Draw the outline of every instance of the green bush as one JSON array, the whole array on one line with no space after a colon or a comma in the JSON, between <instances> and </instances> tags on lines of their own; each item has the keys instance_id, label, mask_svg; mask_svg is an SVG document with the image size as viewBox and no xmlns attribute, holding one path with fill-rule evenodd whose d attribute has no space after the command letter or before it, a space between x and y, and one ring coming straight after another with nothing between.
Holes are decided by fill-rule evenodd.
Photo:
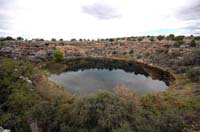
<instances>
[{"instance_id":1,"label":"green bush","mask_svg":"<svg viewBox=\"0 0 200 132\"><path fill-rule=\"evenodd\" d=\"M196 47L196 45L197 45L195 40L192 40L190 43L191 47Z\"/></svg>"},{"instance_id":2,"label":"green bush","mask_svg":"<svg viewBox=\"0 0 200 132\"><path fill-rule=\"evenodd\" d=\"M109 41L112 42L115 40L112 38L110 38Z\"/></svg>"},{"instance_id":3,"label":"green bush","mask_svg":"<svg viewBox=\"0 0 200 132\"><path fill-rule=\"evenodd\" d=\"M66 131L93 132L125 132L123 131L132 132L181 132L183 129L183 120L177 110L152 111L152 110L146 107L142 108L137 108L127 100L121 98L114 94L107 92L100 92L95 95L79 99L72 107L70 114L68 118L62 125L62 131ZM147 104L151 106L153 102L152 97L148 96L148 100L151 102Z\"/></svg>"},{"instance_id":4,"label":"green bush","mask_svg":"<svg viewBox=\"0 0 200 132\"><path fill-rule=\"evenodd\" d=\"M138 39L137 39L139 42L143 40L145 38L143 37L138 37Z\"/></svg>"},{"instance_id":5,"label":"green bush","mask_svg":"<svg viewBox=\"0 0 200 132\"><path fill-rule=\"evenodd\" d=\"M9 59L0 59L0 94L1 92L0 101L0 126L6 127L12 130L13 131L30 131L27 123L26 116L26 112L34 105L35 101L35 94L33 85L23 78L32 79L32 65L29 63L20 61L16 61Z\"/></svg>"},{"instance_id":6,"label":"green bush","mask_svg":"<svg viewBox=\"0 0 200 132\"><path fill-rule=\"evenodd\" d=\"M54 59L57 61L62 61L64 57L64 52L60 50L56 50L54 53Z\"/></svg>"},{"instance_id":7,"label":"green bush","mask_svg":"<svg viewBox=\"0 0 200 132\"><path fill-rule=\"evenodd\" d=\"M159 131L162 132L182 132L184 127L184 122L180 112L179 112L176 110L164 110L166 111L162 111L159 116L159 123L158 121Z\"/></svg>"},{"instance_id":8,"label":"green bush","mask_svg":"<svg viewBox=\"0 0 200 132\"><path fill-rule=\"evenodd\" d=\"M25 40L21 37L17 37L17 40L21 41Z\"/></svg>"},{"instance_id":9,"label":"green bush","mask_svg":"<svg viewBox=\"0 0 200 132\"><path fill-rule=\"evenodd\" d=\"M1 36L0 41L5 41L16 40L10 36L6 36L8 37L2 37Z\"/></svg>"},{"instance_id":10,"label":"green bush","mask_svg":"<svg viewBox=\"0 0 200 132\"><path fill-rule=\"evenodd\" d=\"M139 117L137 119L137 132L182 132L184 127L184 124L183 119L180 114L177 110L166 110L159 112L155 113L151 111L145 110L147 109L143 109L139 111Z\"/></svg>"},{"instance_id":11,"label":"green bush","mask_svg":"<svg viewBox=\"0 0 200 132\"><path fill-rule=\"evenodd\" d=\"M104 132L119 131L124 130L131 131L131 128L132 124L128 121L133 119L132 118L133 114L134 116L133 110L133 106L132 108L131 104L125 104L127 103L115 95L111 93L107 92L100 92L96 94L98 95L89 96L89 97L82 98L76 102L72 108L71 113L70 112L71 117L69 121L63 127L63 131L81 131Z\"/></svg>"},{"instance_id":12,"label":"green bush","mask_svg":"<svg viewBox=\"0 0 200 132\"><path fill-rule=\"evenodd\" d=\"M161 35L160 35L156 37L158 38L157 39L160 41L164 39L166 37Z\"/></svg>"},{"instance_id":13,"label":"green bush","mask_svg":"<svg viewBox=\"0 0 200 132\"><path fill-rule=\"evenodd\" d=\"M175 36L174 34L171 34L167 36L166 39L169 40L174 40Z\"/></svg>"},{"instance_id":14,"label":"green bush","mask_svg":"<svg viewBox=\"0 0 200 132\"><path fill-rule=\"evenodd\" d=\"M156 99L155 95L154 95L150 93L147 94L141 98L141 101L144 108L150 111L155 111L155 107L154 106Z\"/></svg>"},{"instance_id":15,"label":"green bush","mask_svg":"<svg viewBox=\"0 0 200 132\"><path fill-rule=\"evenodd\" d=\"M56 41L56 39L54 38L52 38L51 41Z\"/></svg>"},{"instance_id":16,"label":"green bush","mask_svg":"<svg viewBox=\"0 0 200 132\"><path fill-rule=\"evenodd\" d=\"M177 61L178 64L182 66L199 66L200 64L200 49L195 49L197 50L193 50L193 52L189 54L183 56L183 59L179 61Z\"/></svg>"},{"instance_id":17,"label":"green bush","mask_svg":"<svg viewBox=\"0 0 200 132\"><path fill-rule=\"evenodd\" d=\"M154 37L152 36L149 38L152 43L154 41Z\"/></svg>"},{"instance_id":18,"label":"green bush","mask_svg":"<svg viewBox=\"0 0 200 132\"><path fill-rule=\"evenodd\" d=\"M176 41L184 41L182 40L186 37L182 35L179 36L177 36L173 39Z\"/></svg>"},{"instance_id":19,"label":"green bush","mask_svg":"<svg viewBox=\"0 0 200 132\"><path fill-rule=\"evenodd\" d=\"M184 45L184 41L183 40L179 40L174 43L174 47L175 47L179 48L183 43Z\"/></svg>"},{"instance_id":20,"label":"green bush","mask_svg":"<svg viewBox=\"0 0 200 132\"><path fill-rule=\"evenodd\" d=\"M198 41L200 40L200 36L196 36L194 39Z\"/></svg>"},{"instance_id":21,"label":"green bush","mask_svg":"<svg viewBox=\"0 0 200 132\"><path fill-rule=\"evenodd\" d=\"M192 67L194 68L189 68L187 71L187 75L194 81L200 82L200 67Z\"/></svg>"}]
</instances>

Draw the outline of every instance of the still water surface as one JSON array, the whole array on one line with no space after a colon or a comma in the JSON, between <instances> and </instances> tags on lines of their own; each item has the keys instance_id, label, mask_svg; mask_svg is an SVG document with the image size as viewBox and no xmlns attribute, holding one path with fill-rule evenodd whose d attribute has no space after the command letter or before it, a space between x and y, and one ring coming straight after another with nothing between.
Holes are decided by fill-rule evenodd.
<instances>
[{"instance_id":1,"label":"still water surface","mask_svg":"<svg viewBox=\"0 0 200 132\"><path fill-rule=\"evenodd\" d=\"M75 94L82 95L84 95L95 92L99 90L107 90L111 91L115 88L121 87L125 87L133 90L139 93L140 94L144 94L148 92L153 92L164 91L168 86L163 81L157 80L152 79L151 76L146 76L141 74L137 74L134 72L127 72L121 69L107 70L109 69L103 69L91 68L93 69L89 69L74 71L65 71L59 74L50 74L49 79L64 87L65 90Z\"/></svg>"}]
</instances>

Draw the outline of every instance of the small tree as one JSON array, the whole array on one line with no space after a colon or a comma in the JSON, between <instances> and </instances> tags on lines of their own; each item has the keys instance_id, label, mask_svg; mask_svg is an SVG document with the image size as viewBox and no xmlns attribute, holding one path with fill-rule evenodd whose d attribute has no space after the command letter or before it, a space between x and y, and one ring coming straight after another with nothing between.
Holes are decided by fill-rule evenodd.
<instances>
[{"instance_id":1,"label":"small tree","mask_svg":"<svg viewBox=\"0 0 200 132\"><path fill-rule=\"evenodd\" d=\"M200 36L196 36L194 39L198 41L200 40Z\"/></svg>"},{"instance_id":2,"label":"small tree","mask_svg":"<svg viewBox=\"0 0 200 132\"><path fill-rule=\"evenodd\" d=\"M161 35L160 35L156 37L158 38L157 39L160 41L164 39L166 37Z\"/></svg>"},{"instance_id":3,"label":"small tree","mask_svg":"<svg viewBox=\"0 0 200 132\"><path fill-rule=\"evenodd\" d=\"M18 41L22 41L25 40L21 37L17 37L17 38Z\"/></svg>"},{"instance_id":4,"label":"small tree","mask_svg":"<svg viewBox=\"0 0 200 132\"><path fill-rule=\"evenodd\" d=\"M173 39L176 41L184 41L182 40L186 37L184 35L181 35L177 36Z\"/></svg>"},{"instance_id":5,"label":"small tree","mask_svg":"<svg viewBox=\"0 0 200 132\"><path fill-rule=\"evenodd\" d=\"M112 42L115 40L112 38L110 38L109 41Z\"/></svg>"},{"instance_id":6,"label":"small tree","mask_svg":"<svg viewBox=\"0 0 200 132\"><path fill-rule=\"evenodd\" d=\"M13 40L15 39L10 36L8 36L4 39L7 40Z\"/></svg>"},{"instance_id":7,"label":"small tree","mask_svg":"<svg viewBox=\"0 0 200 132\"><path fill-rule=\"evenodd\" d=\"M75 38L73 38L72 37L71 42L77 41Z\"/></svg>"},{"instance_id":8,"label":"small tree","mask_svg":"<svg viewBox=\"0 0 200 132\"><path fill-rule=\"evenodd\" d=\"M51 41L56 41L56 39L54 38L52 38Z\"/></svg>"},{"instance_id":9,"label":"small tree","mask_svg":"<svg viewBox=\"0 0 200 132\"><path fill-rule=\"evenodd\" d=\"M57 61L62 61L64 57L64 52L60 50L56 50L54 53L54 59Z\"/></svg>"},{"instance_id":10,"label":"small tree","mask_svg":"<svg viewBox=\"0 0 200 132\"><path fill-rule=\"evenodd\" d=\"M152 36L148 39L152 42L154 41L154 37Z\"/></svg>"},{"instance_id":11,"label":"small tree","mask_svg":"<svg viewBox=\"0 0 200 132\"><path fill-rule=\"evenodd\" d=\"M138 40L139 42L143 40L145 38L143 37L139 37Z\"/></svg>"},{"instance_id":12,"label":"small tree","mask_svg":"<svg viewBox=\"0 0 200 132\"><path fill-rule=\"evenodd\" d=\"M174 40L175 36L174 34L171 34L167 36L166 39L169 40Z\"/></svg>"}]
</instances>

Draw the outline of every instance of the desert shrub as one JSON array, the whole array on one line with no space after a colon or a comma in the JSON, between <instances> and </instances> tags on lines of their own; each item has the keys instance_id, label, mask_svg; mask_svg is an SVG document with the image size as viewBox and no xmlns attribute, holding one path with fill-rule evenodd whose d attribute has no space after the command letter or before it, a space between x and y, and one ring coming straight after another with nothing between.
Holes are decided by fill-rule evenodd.
<instances>
[{"instance_id":1,"label":"desert shrub","mask_svg":"<svg viewBox=\"0 0 200 132\"><path fill-rule=\"evenodd\" d=\"M32 65L29 63L20 61L16 61L9 59L1 59L0 62L0 94L1 92L0 101L0 117L4 117L0 119L0 126L11 129L13 131L28 131L29 127L26 121L26 114L25 114L29 108L33 106L35 102L35 97L34 86L29 82L26 80L32 78Z\"/></svg>"},{"instance_id":2,"label":"desert shrub","mask_svg":"<svg viewBox=\"0 0 200 132\"><path fill-rule=\"evenodd\" d=\"M176 62L179 64L177 65L182 66L190 66L191 65L193 61L191 57L188 56L183 59Z\"/></svg>"},{"instance_id":3,"label":"desert shrub","mask_svg":"<svg viewBox=\"0 0 200 132\"><path fill-rule=\"evenodd\" d=\"M62 61L64 57L64 52L60 50L56 50L54 53L54 59L57 61Z\"/></svg>"},{"instance_id":4,"label":"desert shrub","mask_svg":"<svg viewBox=\"0 0 200 132\"><path fill-rule=\"evenodd\" d=\"M183 119L181 113L177 110L173 109L175 110L171 109L173 110L166 110L161 112L159 116L159 121L158 125L159 127L159 131L166 132L182 132L184 127L184 124Z\"/></svg>"},{"instance_id":5,"label":"desert shrub","mask_svg":"<svg viewBox=\"0 0 200 132\"><path fill-rule=\"evenodd\" d=\"M131 41L136 41L136 37L131 37Z\"/></svg>"},{"instance_id":6,"label":"desert shrub","mask_svg":"<svg viewBox=\"0 0 200 132\"><path fill-rule=\"evenodd\" d=\"M17 40L21 41L25 40L21 37L17 37Z\"/></svg>"},{"instance_id":7,"label":"desert shrub","mask_svg":"<svg viewBox=\"0 0 200 132\"><path fill-rule=\"evenodd\" d=\"M115 40L112 38L110 38L109 41L112 42Z\"/></svg>"},{"instance_id":8,"label":"desert shrub","mask_svg":"<svg viewBox=\"0 0 200 132\"><path fill-rule=\"evenodd\" d=\"M200 36L197 36L193 39L197 40L200 40Z\"/></svg>"},{"instance_id":9,"label":"desert shrub","mask_svg":"<svg viewBox=\"0 0 200 132\"><path fill-rule=\"evenodd\" d=\"M157 39L160 41L164 39L166 37L161 35L160 35L156 37L158 38Z\"/></svg>"},{"instance_id":10,"label":"desert shrub","mask_svg":"<svg viewBox=\"0 0 200 132\"><path fill-rule=\"evenodd\" d=\"M152 94L149 93L147 94L141 98L142 106L146 109L150 110L151 111L155 111L156 108L155 107L156 96Z\"/></svg>"},{"instance_id":11,"label":"desert shrub","mask_svg":"<svg viewBox=\"0 0 200 132\"><path fill-rule=\"evenodd\" d=\"M137 127L136 132L159 132L159 128L158 123L159 121L158 114L154 112L150 111L146 109L140 109L138 112L137 123Z\"/></svg>"},{"instance_id":12,"label":"desert shrub","mask_svg":"<svg viewBox=\"0 0 200 132\"><path fill-rule=\"evenodd\" d=\"M191 54L184 55L182 60L176 62L180 65L189 66L196 66L194 65L198 66L200 63L200 50L198 49L194 50Z\"/></svg>"},{"instance_id":13,"label":"desert shrub","mask_svg":"<svg viewBox=\"0 0 200 132\"><path fill-rule=\"evenodd\" d=\"M174 34L171 34L167 36L166 39L169 40L174 40L175 36Z\"/></svg>"},{"instance_id":14,"label":"desert shrub","mask_svg":"<svg viewBox=\"0 0 200 132\"><path fill-rule=\"evenodd\" d=\"M10 36L8 36L4 39L7 40L16 40Z\"/></svg>"},{"instance_id":15,"label":"desert shrub","mask_svg":"<svg viewBox=\"0 0 200 132\"><path fill-rule=\"evenodd\" d=\"M196 81L200 82L200 67L192 67L194 68L189 68L187 71L187 75L194 81Z\"/></svg>"},{"instance_id":16,"label":"desert shrub","mask_svg":"<svg viewBox=\"0 0 200 132\"><path fill-rule=\"evenodd\" d=\"M190 43L191 47L196 47L196 41L194 40L193 39Z\"/></svg>"},{"instance_id":17,"label":"desert shrub","mask_svg":"<svg viewBox=\"0 0 200 132\"><path fill-rule=\"evenodd\" d=\"M128 37L127 40L130 41L136 41L138 39L135 37Z\"/></svg>"},{"instance_id":18,"label":"desert shrub","mask_svg":"<svg viewBox=\"0 0 200 132\"><path fill-rule=\"evenodd\" d=\"M100 132L104 131L105 132L123 130L131 131L132 129L132 124L128 120L132 120L134 114L133 112L133 108L131 104L127 104L121 99L115 95L111 93L107 92L100 92L95 95L87 97L81 99L76 102L75 103L70 113L71 117L67 124L64 125L63 130L64 131L85 131Z\"/></svg>"},{"instance_id":19,"label":"desert shrub","mask_svg":"<svg viewBox=\"0 0 200 132\"><path fill-rule=\"evenodd\" d=\"M131 41L131 37L127 37L127 41Z\"/></svg>"},{"instance_id":20,"label":"desert shrub","mask_svg":"<svg viewBox=\"0 0 200 132\"><path fill-rule=\"evenodd\" d=\"M153 111L149 109L154 101L154 96L148 95L145 100L148 105L147 107L137 108L133 105L122 98L114 94L107 92L100 92L94 95L87 97L81 98L74 104L69 112L69 117L62 124L62 131L72 131L89 132L87 131L94 132L124 132L124 131L131 132L169 132L174 131L178 132L183 130L183 121L178 111L177 110L173 110Z\"/></svg>"},{"instance_id":21,"label":"desert shrub","mask_svg":"<svg viewBox=\"0 0 200 132\"><path fill-rule=\"evenodd\" d=\"M23 89L21 90L28 89L29 89L30 84L29 84L25 81L19 79L20 76L27 77L27 78L31 78L32 71L32 67L29 63L14 61L10 59L1 59L0 62L0 92L1 94L0 99L0 103L6 102L8 99L8 97L12 91L14 91L18 88Z\"/></svg>"},{"instance_id":22,"label":"desert shrub","mask_svg":"<svg viewBox=\"0 0 200 132\"><path fill-rule=\"evenodd\" d=\"M178 35L180 36L177 36L173 39L176 41L184 41L182 40L186 37L182 35Z\"/></svg>"},{"instance_id":23,"label":"desert shrub","mask_svg":"<svg viewBox=\"0 0 200 132\"><path fill-rule=\"evenodd\" d=\"M51 41L56 41L56 39L54 38L52 38Z\"/></svg>"},{"instance_id":24,"label":"desert shrub","mask_svg":"<svg viewBox=\"0 0 200 132\"><path fill-rule=\"evenodd\" d=\"M152 43L154 40L154 36L152 36L149 38Z\"/></svg>"},{"instance_id":25,"label":"desert shrub","mask_svg":"<svg viewBox=\"0 0 200 132\"><path fill-rule=\"evenodd\" d=\"M182 40L178 40L174 43L174 47L178 47L177 48L181 46L183 43L184 45L184 41Z\"/></svg>"},{"instance_id":26,"label":"desert shrub","mask_svg":"<svg viewBox=\"0 0 200 132\"><path fill-rule=\"evenodd\" d=\"M176 72L179 73L185 73L187 69L187 67L185 66L177 66L176 68Z\"/></svg>"},{"instance_id":27,"label":"desert shrub","mask_svg":"<svg viewBox=\"0 0 200 132\"><path fill-rule=\"evenodd\" d=\"M138 39L137 39L139 42L143 40L145 38L143 37L138 37Z\"/></svg>"},{"instance_id":28,"label":"desert shrub","mask_svg":"<svg viewBox=\"0 0 200 132\"><path fill-rule=\"evenodd\" d=\"M180 112L177 112L179 111L175 109L173 110L166 110L156 113L155 113L151 111L145 110L147 109L143 109L139 111L139 115L137 125L137 131L142 132L182 132L182 131L184 127L183 119L182 118Z\"/></svg>"},{"instance_id":29,"label":"desert shrub","mask_svg":"<svg viewBox=\"0 0 200 132\"><path fill-rule=\"evenodd\" d=\"M69 41L73 42L78 41L74 38L73 38ZM91 41L89 39L86 41Z\"/></svg>"},{"instance_id":30,"label":"desert shrub","mask_svg":"<svg viewBox=\"0 0 200 132\"><path fill-rule=\"evenodd\" d=\"M38 101L36 105L29 109L28 115L30 119L31 117L32 122L36 122L39 128L41 128L42 131L49 131L51 132L60 131L61 126L60 125L62 122L64 114L61 110L60 112L60 106L61 106L63 102L60 100L55 99L55 100L50 101L52 102L41 100L40 102Z\"/></svg>"}]
</instances>

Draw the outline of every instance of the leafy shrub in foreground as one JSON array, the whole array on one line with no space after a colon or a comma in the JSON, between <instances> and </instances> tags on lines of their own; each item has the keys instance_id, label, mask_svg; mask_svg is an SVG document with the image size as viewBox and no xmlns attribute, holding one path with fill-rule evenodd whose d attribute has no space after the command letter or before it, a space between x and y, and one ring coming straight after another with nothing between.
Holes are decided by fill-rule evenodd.
<instances>
[{"instance_id":1,"label":"leafy shrub in foreground","mask_svg":"<svg viewBox=\"0 0 200 132\"><path fill-rule=\"evenodd\" d=\"M95 95L83 98L82 98L75 103L70 113L70 118L63 123L62 131L67 131L71 132L75 131L86 132L122 132L126 131L127 132L181 132L183 128L183 121L180 115L176 110L172 111L168 110L158 111L154 111L144 108L137 108L132 105L125 100L121 98L114 94L107 92L100 92Z\"/></svg>"},{"instance_id":2,"label":"leafy shrub in foreground","mask_svg":"<svg viewBox=\"0 0 200 132\"><path fill-rule=\"evenodd\" d=\"M26 78L31 79L32 69L32 68L31 64L25 62L10 60L12 59L0 59L0 94L1 92L0 101L0 126L11 129L13 131L28 131L29 127L26 121L26 116L25 114L32 105L34 105L35 99L34 100L35 93L32 84L28 83L24 78Z\"/></svg>"},{"instance_id":3,"label":"leafy shrub in foreground","mask_svg":"<svg viewBox=\"0 0 200 132\"><path fill-rule=\"evenodd\" d=\"M182 132L182 131L184 127L183 119L182 118L177 110L166 110L156 113L155 113L151 111L145 110L147 109L143 109L137 114L139 114L138 118L137 127L137 131L140 132Z\"/></svg>"},{"instance_id":4,"label":"leafy shrub in foreground","mask_svg":"<svg viewBox=\"0 0 200 132\"><path fill-rule=\"evenodd\" d=\"M100 92L96 95L92 96L81 99L77 101L74 105L70 114L71 118L68 123L63 127L63 131L81 131L108 132L113 131L124 130L131 131L132 129L132 125L129 121L129 120L133 120L132 117L134 115L133 111L134 112L133 108L130 104L126 104L123 100L119 98L115 95L111 93L107 92Z\"/></svg>"}]
</instances>

